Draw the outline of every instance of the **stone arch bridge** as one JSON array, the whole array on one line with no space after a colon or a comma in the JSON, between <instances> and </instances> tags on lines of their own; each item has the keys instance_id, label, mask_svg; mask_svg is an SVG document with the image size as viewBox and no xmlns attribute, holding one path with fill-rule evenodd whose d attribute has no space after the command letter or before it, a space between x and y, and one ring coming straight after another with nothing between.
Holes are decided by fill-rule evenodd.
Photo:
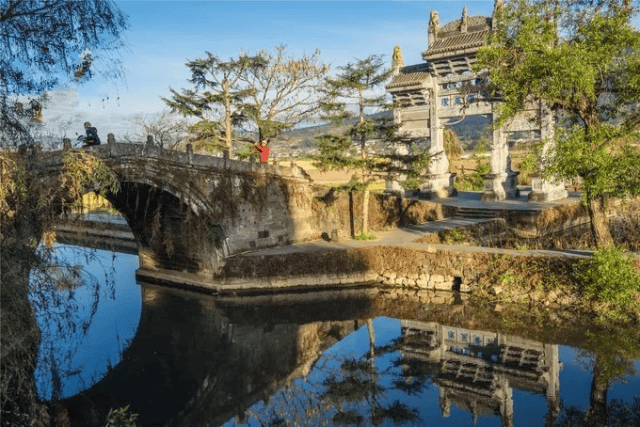
<instances>
[{"instance_id":1,"label":"stone arch bridge","mask_svg":"<svg viewBox=\"0 0 640 427\"><path fill-rule=\"evenodd\" d=\"M107 194L107 198L117 210L123 214L136 238L142 268L176 270L210 277L225 257L254 249L289 244L294 241L308 240L319 233L313 231L311 203L313 195L311 183L302 170L272 165L266 165L196 154L189 149L185 152L165 149L151 145L110 143L86 149L108 165L118 176L120 187L119 192ZM65 151L46 152L42 163L44 179L59 179Z\"/></svg>"}]
</instances>

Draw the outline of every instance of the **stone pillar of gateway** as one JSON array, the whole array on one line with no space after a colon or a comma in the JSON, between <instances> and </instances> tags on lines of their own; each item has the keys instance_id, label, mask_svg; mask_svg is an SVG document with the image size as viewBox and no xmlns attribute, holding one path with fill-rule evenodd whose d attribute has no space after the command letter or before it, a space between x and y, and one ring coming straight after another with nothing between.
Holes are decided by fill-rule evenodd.
<instances>
[{"instance_id":1,"label":"stone pillar of gateway","mask_svg":"<svg viewBox=\"0 0 640 427\"><path fill-rule=\"evenodd\" d=\"M428 147L431 155L428 171L423 177L422 194L427 197L448 197L456 194L454 187L455 174L449 172L449 163L444 151L443 132L446 126L458 123L466 117L477 115L489 116L493 122L500 101L490 99L485 84L488 74L485 70L475 74L471 69L476 60L477 51L486 44L487 36L492 29L493 17L469 16L464 6L461 18L440 26L438 12L431 11L428 31L429 39L428 49L421 54L425 63L403 67L399 46L394 52L393 79L385 88L394 98L394 122L403 133ZM517 185L517 172L512 171L509 151L509 141L546 139L545 152L550 148L554 122L550 112L545 109L540 100L530 100L523 112L502 127L493 130L490 154L490 172L485 175L485 183L482 200L502 200L519 196ZM562 183L548 183L534 176L532 191L529 197L531 201L545 201L565 198L567 194ZM397 183L392 179L387 182L388 192L398 191ZM496 0L493 12L503 4L500 0Z\"/></svg>"}]
</instances>

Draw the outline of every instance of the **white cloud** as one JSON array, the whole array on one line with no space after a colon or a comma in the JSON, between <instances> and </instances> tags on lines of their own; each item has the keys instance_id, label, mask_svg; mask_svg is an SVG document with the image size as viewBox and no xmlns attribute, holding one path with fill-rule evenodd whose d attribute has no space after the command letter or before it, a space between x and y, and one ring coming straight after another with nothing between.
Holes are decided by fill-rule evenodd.
<instances>
[{"instance_id":1,"label":"white cloud","mask_svg":"<svg viewBox=\"0 0 640 427\"><path fill-rule=\"evenodd\" d=\"M84 134L84 122L88 121L98 129L98 134L102 141L106 143L108 133L112 133L116 136L116 140L121 140L126 134L133 135L138 130L136 125L132 123L132 119L143 114L145 105L140 103L136 103L136 112L129 108L124 108L123 104L129 101L127 95L105 98L97 98L81 97L78 88L62 88L49 93L50 98L46 103L43 110L44 124L36 128L36 139L49 144L60 144L64 136L69 137L74 144L78 136ZM145 112L153 112L158 111L162 108L161 101L151 110ZM28 103L29 97L21 97L20 101Z\"/></svg>"}]
</instances>

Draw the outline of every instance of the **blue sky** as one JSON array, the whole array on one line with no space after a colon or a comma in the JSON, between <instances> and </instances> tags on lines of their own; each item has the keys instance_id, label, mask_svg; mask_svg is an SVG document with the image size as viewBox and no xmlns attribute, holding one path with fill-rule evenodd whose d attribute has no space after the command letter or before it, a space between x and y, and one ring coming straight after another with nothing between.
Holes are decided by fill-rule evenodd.
<instances>
[{"instance_id":1,"label":"blue sky","mask_svg":"<svg viewBox=\"0 0 640 427\"><path fill-rule=\"evenodd\" d=\"M185 65L187 60L202 57L207 50L224 59L238 56L240 50L252 52L284 43L295 56L321 49L320 59L331 64L331 73L339 66L371 54L384 54L389 62L394 45L401 46L406 66L422 62L420 55L427 48L427 29L430 10L438 10L441 24L460 18L463 5L467 6L469 15L491 15L494 1L417 1L407 2L385 1L330 1L318 2L296 1L274 2L265 1L251 2L237 1L223 2L201 1L135 1L123 0L114 2L128 17L130 28L125 34L126 49L118 53L125 69L125 81L106 81L96 78L61 96L54 96L52 105L44 111L48 126L56 128L55 122L63 117L72 117L71 133L82 131L82 122L89 119L102 135L113 131L117 136L136 131L129 122L136 115L154 113L166 108L159 96L169 97L169 86L177 90L188 86L189 71Z\"/></svg>"}]
</instances>

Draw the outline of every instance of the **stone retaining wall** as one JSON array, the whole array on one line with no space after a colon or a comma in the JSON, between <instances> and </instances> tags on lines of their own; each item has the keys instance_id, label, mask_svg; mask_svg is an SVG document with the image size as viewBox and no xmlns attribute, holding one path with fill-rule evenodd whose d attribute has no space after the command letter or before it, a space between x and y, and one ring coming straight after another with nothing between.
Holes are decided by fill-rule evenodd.
<instances>
[{"instance_id":1,"label":"stone retaining wall","mask_svg":"<svg viewBox=\"0 0 640 427\"><path fill-rule=\"evenodd\" d=\"M140 270L138 274L141 279L168 283L184 287L187 282L187 287L213 293L227 294L231 293L250 294L335 288L349 288L377 284L381 287L414 289L418 291L452 291L471 292L478 287L480 278L487 275L495 254L489 251L477 250L442 250L427 244L423 249L392 246L375 246L356 249L304 252L276 255L248 255L231 258L212 281L194 280L185 282L185 275L170 277L158 272ZM579 257L560 254L556 257L537 257L549 264L572 262ZM500 251L510 257L517 258L536 257L536 255L515 251Z\"/></svg>"},{"instance_id":2,"label":"stone retaining wall","mask_svg":"<svg viewBox=\"0 0 640 427\"><path fill-rule=\"evenodd\" d=\"M256 288L267 288L274 289L301 286L351 285L364 282L373 282L392 287L401 287L425 290L459 290L463 292L471 292L477 285L477 281L491 255L485 252L447 251L439 250L434 246L426 246L422 249L388 246L377 246L366 248L325 252L317 259L318 254L311 253L265 256L250 256L228 261L221 276L221 286L243 289ZM255 267L270 265L287 265L291 271L299 271L304 274L267 275L265 270ZM246 273L239 277L236 273L241 269L240 265L244 265ZM312 275L311 267L319 271Z\"/></svg>"}]
</instances>

